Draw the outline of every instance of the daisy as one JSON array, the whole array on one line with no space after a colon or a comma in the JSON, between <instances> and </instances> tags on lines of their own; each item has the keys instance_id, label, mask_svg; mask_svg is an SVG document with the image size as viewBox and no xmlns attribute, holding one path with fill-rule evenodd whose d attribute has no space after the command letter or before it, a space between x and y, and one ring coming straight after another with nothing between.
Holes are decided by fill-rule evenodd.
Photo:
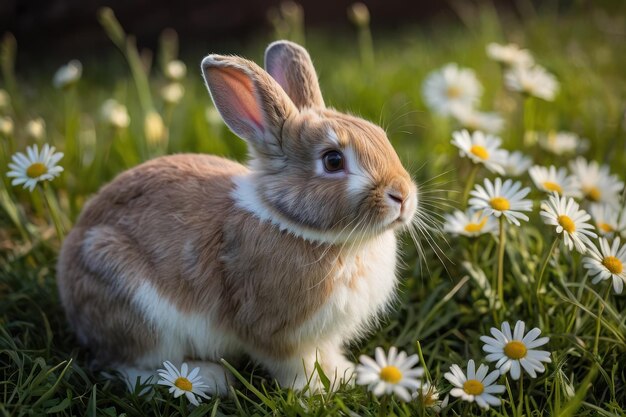
<instances>
[{"instance_id":1,"label":"daisy","mask_svg":"<svg viewBox=\"0 0 626 417\"><path fill-rule=\"evenodd\" d=\"M568 176L566 168L560 168L557 170L555 166L551 166L548 168L540 166L534 166L529 169L529 175L539 190L549 193L555 192L560 195L579 197L581 196L579 184L576 177Z\"/></svg>"},{"instance_id":2,"label":"daisy","mask_svg":"<svg viewBox=\"0 0 626 417\"><path fill-rule=\"evenodd\" d=\"M532 164L532 158L525 156L521 151L508 152L507 150L506 157L502 164L506 176L519 176L526 172Z\"/></svg>"},{"instance_id":3,"label":"daisy","mask_svg":"<svg viewBox=\"0 0 626 417\"><path fill-rule=\"evenodd\" d=\"M165 74L168 79L175 81L179 81L183 79L186 75L187 71L186 65L182 61L178 60L169 61L165 67Z\"/></svg>"},{"instance_id":4,"label":"daisy","mask_svg":"<svg viewBox=\"0 0 626 417\"><path fill-rule=\"evenodd\" d=\"M193 405L198 406L202 398L209 399L210 397L206 395L203 391L210 387L204 383L199 375L200 368L196 367L192 371L188 373L188 364L182 363L180 372L171 362L167 361L163 363L165 368L157 371L160 378L157 383L163 385L170 387L168 392L173 393L175 399L184 394Z\"/></svg>"},{"instance_id":5,"label":"daisy","mask_svg":"<svg viewBox=\"0 0 626 417\"><path fill-rule=\"evenodd\" d=\"M162 118L160 114L153 110L146 113L144 120L144 134L148 143L152 145L159 144L166 137L167 131Z\"/></svg>"},{"instance_id":6,"label":"daisy","mask_svg":"<svg viewBox=\"0 0 626 417\"><path fill-rule=\"evenodd\" d=\"M453 106L451 109L451 114L461 126L470 130L471 131L483 131L489 133L498 133L504 128L504 120L498 113L492 112L481 112L469 106Z\"/></svg>"},{"instance_id":7,"label":"daisy","mask_svg":"<svg viewBox=\"0 0 626 417\"><path fill-rule=\"evenodd\" d=\"M504 170L502 164L505 158L506 154L504 150L500 149L501 139L495 136L478 131L476 131L471 134L466 130L453 132L453 140L450 142L459 149L460 156L469 158L476 164L483 164L489 171L504 174Z\"/></svg>"},{"instance_id":8,"label":"daisy","mask_svg":"<svg viewBox=\"0 0 626 417\"><path fill-rule=\"evenodd\" d=\"M487 54L489 58L506 66L514 67L518 66L525 67L529 67L534 64L534 60L530 52L526 49L521 49L518 45L511 43L507 45L502 45L495 43L489 43L486 48Z\"/></svg>"},{"instance_id":9,"label":"daisy","mask_svg":"<svg viewBox=\"0 0 626 417\"><path fill-rule=\"evenodd\" d=\"M161 96L164 101L169 104L173 105L178 103L184 97L185 90L182 84L178 82L173 82L168 84L161 89Z\"/></svg>"},{"instance_id":10,"label":"daisy","mask_svg":"<svg viewBox=\"0 0 626 417\"><path fill-rule=\"evenodd\" d=\"M600 250L593 244L589 245L589 254L592 256L583 258L583 266L590 271L590 275L595 277L591 282L595 284L601 281L611 278L614 290L617 294L621 294L626 280L626 243L620 247L620 238L616 237L610 246L607 239L603 238L599 238Z\"/></svg>"},{"instance_id":11,"label":"daisy","mask_svg":"<svg viewBox=\"0 0 626 417\"><path fill-rule=\"evenodd\" d=\"M621 211L612 205L594 203L590 205L590 213L600 234L606 236L614 234L622 234L626 232L626 207L622 208Z\"/></svg>"},{"instance_id":12,"label":"daisy","mask_svg":"<svg viewBox=\"0 0 626 417\"><path fill-rule=\"evenodd\" d=\"M534 328L524 335L525 325L524 321L518 320L512 333L508 322L502 323L501 331L494 327L489 330L494 337L486 336L481 336L479 340L484 341L483 350L488 353L485 359L490 362L497 361L495 366L499 369L501 374L504 375L510 370L512 379L516 380L520 379L522 367L532 378L537 378L537 372L544 372L545 368L542 362L551 363L550 352L534 349L549 342L549 337L537 338L542 331L538 328Z\"/></svg>"},{"instance_id":13,"label":"daisy","mask_svg":"<svg viewBox=\"0 0 626 417\"><path fill-rule=\"evenodd\" d=\"M122 104L118 102L114 99L107 99L103 104L101 108L101 113L103 120L112 126L119 129L123 129L129 126L130 122L130 117L127 108Z\"/></svg>"},{"instance_id":14,"label":"daisy","mask_svg":"<svg viewBox=\"0 0 626 417\"><path fill-rule=\"evenodd\" d=\"M43 118L39 117L26 122L25 131L28 137L33 139L36 141L40 141L44 139L46 135L46 124Z\"/></svg>"},{"instance_id":15,"label":"daisy","mask_svg":"<svg viewBox=\"0 0 626 417\"><path fill-rule=\"evenodd\" d=\"M624 183L615 175L611 175L609 171L609 167L605 165L600 166L596 161L587 162L583 157L579 157L569 163L571 171L580 184L583 193L586 198L591 201L617 205L619 200L620 194L624 187Z\"/></svg>"},{"instance_id":16,"label":"daisy","mask_svg":"<svg viewBox=\"0 0 626 417\"><path fill-rule=\"evenodd\" d=\"M63 89L68 87L72 85L77 82L80 78L82 74L82 65L80 61L76 60L72 60L66 65L59 68L55 74L53 78L53 84L56 88Z\"/></svg>"},{"instance_id":17,"label":"daisy","mask_svg":"<svg viewBox=\"0 0 626 417\"><path fill-rule=\"evenodd\" d=\"M554 75L550 74L542 67L537 65L533 67L513 67L505 71L504 78L505 84L510 90L518 92L543 99L547 101L553 101L559 88L559 84Z\"/></svg>"},{"instance_id":18,"label":"daisy","mask_svg":"<svg viewBox=\"0 0 626 417\"><path fill-rule=\"evenodd\" d=\"M470 237L474 237L488 233L496 233L498 226L494 219L483 212L470 209L464 212L457 209L452 215L446 213L445 218L444 231L445 231L454 235L461 235Z\"/></svg>"},{"instance_id":19,"label":"daisy","mask_svg":"<svg viewBox=\"0 0 626 417\"><path fill-rule=\"evenodd\" d=\"M563 235L565 245L571 250L575 247L578 252L585 253L588 245L592 245L590 238L596 238L597 236L593 231L593 226L586 222L592 218L586 211L580 209L578 203L573 198L563 197L554 194L549 196L548 201L542 202L540 214L545 224L556 226L556 232Z\"/></svg>"},{"instance_id":20,"label":"daisy","mask_svg":"<svg viewBox=\"0 0 626 417\"><path fill-rule=\"evenodd\" d=\"M501 400L492 394L499 394L505 392L505 387L494 383L500 375L499 371L495 370L488 374L489 369L487 365L481 364L476 371L474 360L469 360L467 367L467 376L459 366L455 364L450 367L450 372L445 373L444 377L455 386L450 392L451 396L459 397L464 400L470 402L475 401L481 408L488 409L490 405L497 406L501 405Z\"/></svg>"},{"instance_id":21,"label":"daisy","mask_svg":"<svg viewBox=\"0 0 626 417\"><path fill-rule=\"evenodd\" d=\"M12 186L23 184L23 188L28 189L32 192L37 184L37 183L48 180L52 180L60 175L63 170L63 168L57 164L63 156L63 153L55 152L55 147L50 147L47 143L43 146L40 153L37 144L26 148L26 155L20 152L17 153L12 156L12 163L8 163L11 170L7 174L8 177L13 177Z\"/></svg>"},{"instance_id":22,"label":"daisy","mask_svg":"<svg viewBox=\"0 0 626 417\"><path fill-rule=\"evenodd\" d=\"M14 125L13 121L10 117L6 116L0 116L0 135L7 137L12 135L14 130Z\"/></svg>"},{"instance_id":23,"label":"daisy","mask_svg":"<svg viewBox=\"0 0 626 417\"><path fill-rule=\"evenodd\" d=\"M356 2L349 6L347 11L348 17L354 25L358 28L367 27L370 22L370 15L369 11L367 7L364 3L360 2Z\"/></svg>"},{"instance_id":24,"label":"daisy","mask_svg":"<svg viewBox=\"0 0 626 417\"><path fill-rule=\"evenodd\" d=\"M357 377L356 383L360 385L367 385L369 390L373 392L375 396L393 393L406 403L412 400L408 390L412 391L420 387L421 383L420 379L424 373L423 368L413 368L419 361L418 356L414 354L409 356L404 351L398 352L397 347L391 347L387 357L381 347L377 347L375 351L375 360L365 355L361 355L359 359L361 363L356 367Z\"/></svg>"},{"instance_id":25,"label":"daisy","mask_svg":"<svg viewBox=\"0 0 626 417\"><path fill-rule=\"evenodd\" d=\"M476 77L473 70L465 68L459 68L455 63L450 63L439 70L431 72L427 77L423 85L423 93L424 99L429 108L435 112L442 115L449 115L453 106L462 106L471 107L475 106L478 102L483 90L482 86Z\"/></svg>"},{"instance_id":26,"label":"daisy","mask_svg":"<svg viewBox=\"0 0 626 417\"><path fill-rule=\"evenodd\" d=\"M509 178L503 184L501 178L496 178L493 184L489 179L484 179L484 187L477 184L470 194L474 197L469 200L469 204L476 210L484 210L485 214L489 215L493 215L499 218L502 214L511 223L520 226L519 218L527 222L530 219L520 211L531 211L532 207L532 201L523 198L531 191L528 187L521 189L521 183L517 182L513 183Z\"/></svg>"},{"instance_id":27,"label":"daisy","mask_svg":"<svg viewBox=\"0 0 626 417\"><path fill-rule=\"evenodd\" d=\"M589 141L572 132L560 131L551 131L548 133L539 135L538 142L542 148L556 155L572 154L578 152L583 152L587 150L589 146Z\"/></svg>"},{"instance_id":28,"label":"daisy","mask_svg":"<svg viewBox=\"0 0 626 417\"><path fill-rule=\"evenodd\" d=\"M439 399L440 393L436 387L428 382L424 382L421 386L417 391L413 393L412 397L418 401L425 408L431 409L435 412L439 413L443 408L447 407L449 397L447 396L442 400Z\"/></svg>"}]
</instances>

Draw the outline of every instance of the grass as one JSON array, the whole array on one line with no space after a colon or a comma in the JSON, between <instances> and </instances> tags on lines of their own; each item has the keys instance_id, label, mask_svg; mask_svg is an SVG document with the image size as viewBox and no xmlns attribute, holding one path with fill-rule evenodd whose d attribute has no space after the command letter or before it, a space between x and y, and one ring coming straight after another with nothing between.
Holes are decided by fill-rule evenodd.
<instances>
[{"instance_id":1,"label":"grass","mask_svg":"<svg viewBox=\"0 0 626 417\"><path fill-rule=\"evenodd\" d=\"M427 73L451 61L474 69L485 87L481 108L503 112L508 124L502 135L505 148L523 150L542 165L566 166L567 159L521 145L524 128L519 97L503 89L499 67L485 57L485 45L492 41L515 41L532 50L537 60L557 76L562 88L555 102L537 102L535 124L538 130L570 130L590 139L591 145L585 156L609 165L623 180L626 161L625 100L624 10L617 4L582 11L572 7L557 14L551 2L538 12L523 7L521 17L499 15L489 6L457 5L460 23L443 22L374 34L375 64L362 66L353 34L308 33L307 45L316 65L327 104L383 124L399 154L423 188L446 200L433 200L427 208L436 216L461 205L460 197L470 165L458 157L450 142L455 125L426 111L419 90ZM498 245L495 237L424 239L425 256L419 257L415 246L405 238L399 298L379 328L366 339L349 347L350 357L356 361L360 353L372 355L376 346L395 346L415 354L419 340L428 371L439 389L450 389L442 374L452 365L483 358L479 337L506 320L513 322L520 319L549 337L553 363L535 380L524 379L522 394L519 383L508 379L503 405L482 413L491 416L626 416L626 296L605 293L606 283L593 285L582 267L580 255L561 249L546 267L540 310L535 302L534 287L547 252L556 235L539 220L538 207L543 195L535 190L530 195L536 203L529 223L508 228L504 257L504 307L496 310L491 279L497 272ZM55 284L55 262L60 246L41 193L12 188L5 176L0 221L0 414L4 415L168 416L275 415L293 416L378 415L434 415L416 401L405 405L393 399L384 405L361 387L341 387L336 393L308 397L278 388L264 371L250 363L238 368L239 383L228 398L214 399L192 410L183 399L174 399L162 388L148 396L127 392L122 385L88 369L87 357L66 325ZM145 100L140 98L123 56L112 52L91 62L86 57L83 77L73 90L59 91L50 87L51 71L30 70L13 82L8 58L12 42L3 43L3 85L12 95L13 108L5 110L15 122L15 136L1 139L0 165L5 168L11 154L33 143L23 129L29 119L39 115L46 120L47 141L65 152L63 175L50 184L53 204L58 200L64 228L69 228L87 198L118 173L146 159L165 153L204 152L245 160L245 145L221 124L206 118L210 100L199 75L198 62L207 49L189 56L184 100L168 108L157 95L166 80L156 64L149 79L153 105L162 115L170 131L168 145L147 146L143 130ZM132 123L127 130L115 131L98 117L101 103L112 96L128 107ZM209 52L236 52L260 62L267 38L236 50L213 49ZM452 400L446 416L481 414L479 408ZM175 39L170 36L161 54L175 53Z\"/></svg>"}]
</instances>

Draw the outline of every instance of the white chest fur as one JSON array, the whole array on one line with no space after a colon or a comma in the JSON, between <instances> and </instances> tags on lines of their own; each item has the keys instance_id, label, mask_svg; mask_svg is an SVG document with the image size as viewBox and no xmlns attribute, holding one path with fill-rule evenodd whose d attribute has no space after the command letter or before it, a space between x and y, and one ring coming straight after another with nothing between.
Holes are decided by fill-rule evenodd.
<instances>
[{"instance_id":1,"label":"white chest fur","mask_svg":"<svg viewBox=\"0 0 626 417\"><path fill-rule=\"evenodd\" d=\"M396 239L393 231L388 231L372 241L356 253L344 263L344 267L333 277L334 281L333 289L329 297L315 315L303 324L294 335L295 340L302 342L311 341L321 337L349 341L366 333L393 299L394 292L397 282L395 275L396 259Z\"/></svg>"}]
</instances>

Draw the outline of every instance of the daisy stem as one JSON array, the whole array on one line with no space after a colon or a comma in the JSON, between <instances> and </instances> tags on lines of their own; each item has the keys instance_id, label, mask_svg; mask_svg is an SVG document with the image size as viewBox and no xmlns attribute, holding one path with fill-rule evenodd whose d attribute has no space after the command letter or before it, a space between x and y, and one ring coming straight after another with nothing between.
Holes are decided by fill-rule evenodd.
<instances>
[{"instance_id":1,"label":"daisy stem","mask_svg":"<svg viewBox=\"0 0 626 417\"><path fill-rule=\"evenodd\" d=\"M504 216L500 216L499 221L499 237L498 260L497 285L497 289L498 297L500 304L500 309L504 306L503 283L503 271L505 242L506 236L505 231Z\"/></svg>"},{"instance_id":2,"label":"daisy stem","mask_svg":"<svg viewBox=\"0 0 626 417\"><path fill-rule=\"evenodd\" d=\"M552 245L547 253L542 265L538 278L537 277L536 294L537 300L539 299L539 295L544 274L550 259L556 248L559 242L559 237L557 236L554 241Z\"/></svg>"},{"instance_id":3,"label":"daisy stem","mask_svg":"<svg viewBox=\"0 0 626 417\"><path fill-rule=\"evenodd\" d=\"M391 415L390 410L389 395L384 394L381 400L379 411L379 417L385 417Z\"/></svg>"},{"instance_id":4,"label":"daisy stem","mask_svg":"<svg viewBox=\"0 0 626 417\"><path fill-rule=\"evenodd\" d=\"M523 396L524 388L523 390L524 375L522 371L520 378L519 385L519 397L518 406L516 411L516 415L523 416Z\"/></svg>"},{"instance_id":5,"label":"daisy stem","mask_svg":"<svg viewBox=\"0 0 626 417\"><path fill-rule=\"evenodd\" d=\"M610 293L611 288L610 281L606 289L603 299L600 305L597 317L595 337L594 344L593 355L597 357L599 345L599 338L601 326L601 321L603 312Z\"/></svg>"},{"instance_id":6,"label":"daisy stem","mask_svg":"<svg viewBox=\"0 0 626 417\"><path fill-rule=\"evenodd\" d=\"M468 205L468 199L470 191L474 184L476 175L479 169L480 169L480 165L474 163L468 175L463 195L462 201L462 205L463 209L466 209Z\"/></svg>"},{"instance_id":7,"label":"daisy stem","mask_svg":"<svg viewBox=\"0 0 626 417\"><path fill-rule=\"evenodd\" d=\"M426 381L431 382L431 377L426 365L423 354L420 341L416 341L417 346L417 350L419 359L421 364L422 364Z\"/></svg>"},{"instance_id":8,"label":"daisy stem","mask_svg":"<svg viewBox=\"0 0 626 417\"><path fill-rule=\"evenodd\" d=\"M469 411L471 404L472 403L467 402L465 405L464 410L463 408L462 415L460 416L464 417L468 416Z\"/></svg>"},{"instance_id":9,"label":"daisy stem","mask_svg":"<svg viewBox=\"0 0 626 417\"><path fill-rule=\"evenodd\" d=\"M529 135L534 130L534 99L530 96L525 96L524 100L523 109L523 121L524 125L523 144L528 145L533 144L535 138L531 138Z\"/></svg>"},{"instance_id":10,"label":"daisy stem","mask_svg":"<svg viewBox=\"0 0 626 417\"><path fill-rule=\"evenodd\" d=\"M61 242L64 237L64 229L58 211L59 207L54 195L46 182L44 182L41 190L43 195L44 200L50 214L51 218L56 230L57 237Z\"/></svg>"}]
</instances>

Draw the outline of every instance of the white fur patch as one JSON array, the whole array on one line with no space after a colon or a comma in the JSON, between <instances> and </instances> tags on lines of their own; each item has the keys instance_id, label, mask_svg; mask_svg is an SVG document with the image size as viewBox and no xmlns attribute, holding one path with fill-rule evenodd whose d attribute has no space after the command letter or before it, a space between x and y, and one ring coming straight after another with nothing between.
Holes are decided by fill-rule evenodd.
<instances>
[{"instance_id":1,"label":"white fur patch","mask_svg":"<svg viewBox=\"0 0 626 417\"><path fill-rule=\"evenodd\" d=\"M392 231L387 231L354 254L360 256L362 264L360 274L355 280L351 281L357 271L356 258L352 262L346 261L343 269L334 278L335 285L330 296L314 316L299 327L298 332L293 336L299 341L316 343L320 340L326 340L336 338L340 340L351 340L364 334L392 300L397 281L395 276L396 262L396 237Z\"/></svg>"},{"instance_id":2,"label":"white fur patch","mask_svg":"<svg viewBox=\"0 0 626 417\"><path fill-rule=\"evenodd\" d=\"M328 131L328 139L333 145L334 146L338 148L340 147L340 142L337 134L334 129L329 128Z\"/></svg>"},{"instance_id":3,"label":"white fur patch","mask_svg":"<svg viewBox=\"0 0 626 417\"><path fill-rule=\"evenodd\" d=\"M217 329L213 323L212 314L205 315L196 313L190 314L183 314L169 301L161 295L151 283L143 281L133 293L133 302L143 314L146 320L155 328L159 335L159 341L155 350L149 353L136 364L141 367L151 367L159 364L164 360L169 360L175 362L183 361L186 357L190 357L201 360L219 361L225 354L229 356L241 351L238 341L233 337L225 334Z\"/></svg>"},{"instance_id":4,"label":"white fur patch","mask_svg":"<svg viewBox=\"0 0 626 417\"><path fill-rule=\"evenodd\" d=\"M348 194L354 197L362 195L364 191L371 187L373 182L371 176L363 168L359 162L354 150L350 145L344 149L344 156L346 159L345 163L348 176Z\"/></svg>"}]
</instances>

